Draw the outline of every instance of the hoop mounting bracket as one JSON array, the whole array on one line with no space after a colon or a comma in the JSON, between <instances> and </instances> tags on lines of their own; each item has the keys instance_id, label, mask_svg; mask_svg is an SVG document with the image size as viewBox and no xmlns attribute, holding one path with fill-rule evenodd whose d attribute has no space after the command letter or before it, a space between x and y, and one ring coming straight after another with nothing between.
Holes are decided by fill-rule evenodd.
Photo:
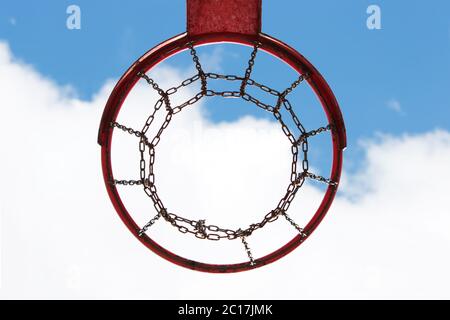
<instances>
[{"instance_id":1,"label":"hoop mounting bracket","mask_svg":"<svg viewBox=\"0 0 450 320\"><path fill-rule=\"evenodd\" d=\"M258 35L261 31L261 16L262 0L187 0L187 33L191 36L212 33L234 33L250 35Z\"/></svg>"}]
</instances>

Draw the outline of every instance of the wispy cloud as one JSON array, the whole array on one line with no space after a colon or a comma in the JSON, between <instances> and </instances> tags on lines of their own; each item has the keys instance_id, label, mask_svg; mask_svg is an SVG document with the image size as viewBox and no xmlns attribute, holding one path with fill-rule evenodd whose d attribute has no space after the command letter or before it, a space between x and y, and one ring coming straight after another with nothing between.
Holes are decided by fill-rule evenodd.
<instances>
[{"instance_id":1,"label":"wispy cloud","mask_svg":"<svg viewBox=\"0 0 450 320\"><path fill-rule=\"evenodd\" d=\"M11 17L9 20L9 22L12 26L16 26L17 25L17 21L15 17Z\"/></svg>"},{"instance_id":2,"label":"wispy cloud","mask_svg":"<svg viewBox=\"0 0 450 320\"><path fill-rule=\"evenodd\" d=\"M400 114L404 114L404 112L401 104L399 100L395 99L392 99L388 101L387 104L386 104L389 109L396 112Z\"/></svg>"},{"instance_id":3,"label":"wispy cloud","mask_svg":"<svg viewBox=\"0 0 450 320\"><path fill-rule=\"evenodd\" d=\"M222 47L215 47L211 53L202 53L201 55L201 59L203 66L204 64L205 69L211 70L214 72L221 72L222 70L222 66L224 54L224 51Z\"/></svg>"}]
</instances>

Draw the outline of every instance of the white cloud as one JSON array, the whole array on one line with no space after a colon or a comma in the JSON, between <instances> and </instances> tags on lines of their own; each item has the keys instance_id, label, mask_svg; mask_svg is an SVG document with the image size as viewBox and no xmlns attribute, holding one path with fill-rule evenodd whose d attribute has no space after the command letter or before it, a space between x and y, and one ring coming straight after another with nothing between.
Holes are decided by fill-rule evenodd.
<instances>
[{"instance_id":1,"label":"white cloud","mask_svg":"<svg viewBox=\"0 0 450 320\"><path fill-rule=\"evenodd\" d=\"M211 72L220 72L222 71L222 67L224 56L224 51L222 47L218 46L213 49L211 53L204 53L200 55L200 60L202 61L202 65L205 69L206 70L211 70Z\"/></svg>"},{"instance_id":2,"label":"white cloud","mask_svg":"<svg viewBox=\"0 0 450 320\"><path fill-rule=\"evenodd\" d=\"M401 104L398 100L394 99L392 99L387 102L387 106L389 109L394 111L398 113L403 113L402 105Z\"/></svg>"},{"instance_id":3,"label":"white cloud","mask_svg":"<svg viewBox=\"0 0 450 320\"><path fill-rule=\"evenodd\" d=\"M414 136L381 136L365 144L367 155L361 172L345 176L341 193L318 231L297 250L278 262L251 272L228 275L212 275L190 271L174 266L150 252L131 236L117 217L106 195L100 172L100 151L96 141L99 118L112 83L107 84L92 101L80 101L29 67L14 60L5 44L0 43L0 84L2 95L0 135L2 140L0 199L2 252L0 297L5 298L255 298L450 298L449 288L450 210L447 200L450 173L450 134L442 130ZM172 207L194 215L198 212L226 223L242 215L260 211L272 201L288 177L289 155L285 153L279 128L270 122L248 118L229 124L210 124L203 116L201 108L197 106L183 112L164 137L158 169L161 193ZM137 111L123 116L123 120L136 125L153 94L144 99L130 95L131 105ZM116 154L118 168L122 164L124 177L134 176L127 155ZM193 255L200 254L189 249L190 238L165 238L165 240L184 239L182 243L171 243L176 248ZM250 179L253 190L237 185L230 172L239 178ZM319 191L310 187L301 194L304 199L318 199ZM141 195L133 189L127 189L131 207ZM173 69L160 71L178 82L179 76ZM253 246L273 238L275 233L251 242ZM127 145L132 137L124 135L120 139ZM155 231L155 235L164 240L165 233ZM301 213L304 208L298 205L293 212ZM141 214L140 219L148 219L147 211ZM151 92L142 86L137 92ZM232 158L229 154L239 154L241 158ZM206 248L210 243L202 243L200 248Z\"/></svg>"}]
</instances>

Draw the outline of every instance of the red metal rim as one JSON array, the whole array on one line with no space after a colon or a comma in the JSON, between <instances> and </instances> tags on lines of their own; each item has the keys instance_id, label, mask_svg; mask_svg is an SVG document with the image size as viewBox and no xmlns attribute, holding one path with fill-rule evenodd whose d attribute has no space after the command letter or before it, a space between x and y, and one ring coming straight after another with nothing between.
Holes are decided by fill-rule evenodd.
<instances>
[{"instance_id":1,"label":"red metal rim","mask_svg":"<svg viewBox=\"0 0 450 320\"><path fill-rule=\"evenodd\" d=\"M98 142L101 146L101 154L103 175L108 194L117 212L122 220L135 237L151 250L160 256L175 264L194 270L213 273L228 273L245 271L263 266L278 260L295 249L306 239L299 235L277 250L265 256L255 260L256 264L252 265L248 262L233 264L210 264L194 261L180 256L171 252L158 244L147 235L140 237L138 233L140 229L125 207L115 186L108 182L114 179L111 160L111 145L113 133L110 123L115 121L127 96L134 86L141 78L137 76L137 72L146 72L164 60L173 55L187 49L188 42L194 41L195 45L209 44L221 42L229 42L252 46L257 40L262 44L261 49L281 59L301 74L309 73L310 77L308 81L320 100L329 121L335 128L332 132L333 152L333 159L331 177L333 181L339 182L342 166L342 153L346 145L346 136L344 123L339 106L329 86L317 70L300 54L295 50L282 42L262 33L257 35L245 35L234 33L217 33L193 36L184 33L166 41L150 50L132 65L119 81L108 99L102 118L99 131ZM317 228L329 209L337 191L337 187L329 186L321 203L315 214L304 229L308 237Z\"/></svg>"}]
</instances>

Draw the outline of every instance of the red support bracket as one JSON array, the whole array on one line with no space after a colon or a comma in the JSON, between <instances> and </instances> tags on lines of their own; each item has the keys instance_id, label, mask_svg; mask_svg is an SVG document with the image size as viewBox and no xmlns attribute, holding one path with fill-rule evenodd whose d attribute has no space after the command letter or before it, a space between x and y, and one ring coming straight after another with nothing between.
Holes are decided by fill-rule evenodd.
<instances>
[{"instance_id":1,"label":"red support bracket","mask_svg":"<svg viewBox=\"0 0 450 320\"><path fill-rule=\"evenodd\" d=\"M262 0L187 0L187 31L189 36L213 33L236 33L248 35L258 35L261 31L261 16Z\"/></svg>"}]
</instances>

